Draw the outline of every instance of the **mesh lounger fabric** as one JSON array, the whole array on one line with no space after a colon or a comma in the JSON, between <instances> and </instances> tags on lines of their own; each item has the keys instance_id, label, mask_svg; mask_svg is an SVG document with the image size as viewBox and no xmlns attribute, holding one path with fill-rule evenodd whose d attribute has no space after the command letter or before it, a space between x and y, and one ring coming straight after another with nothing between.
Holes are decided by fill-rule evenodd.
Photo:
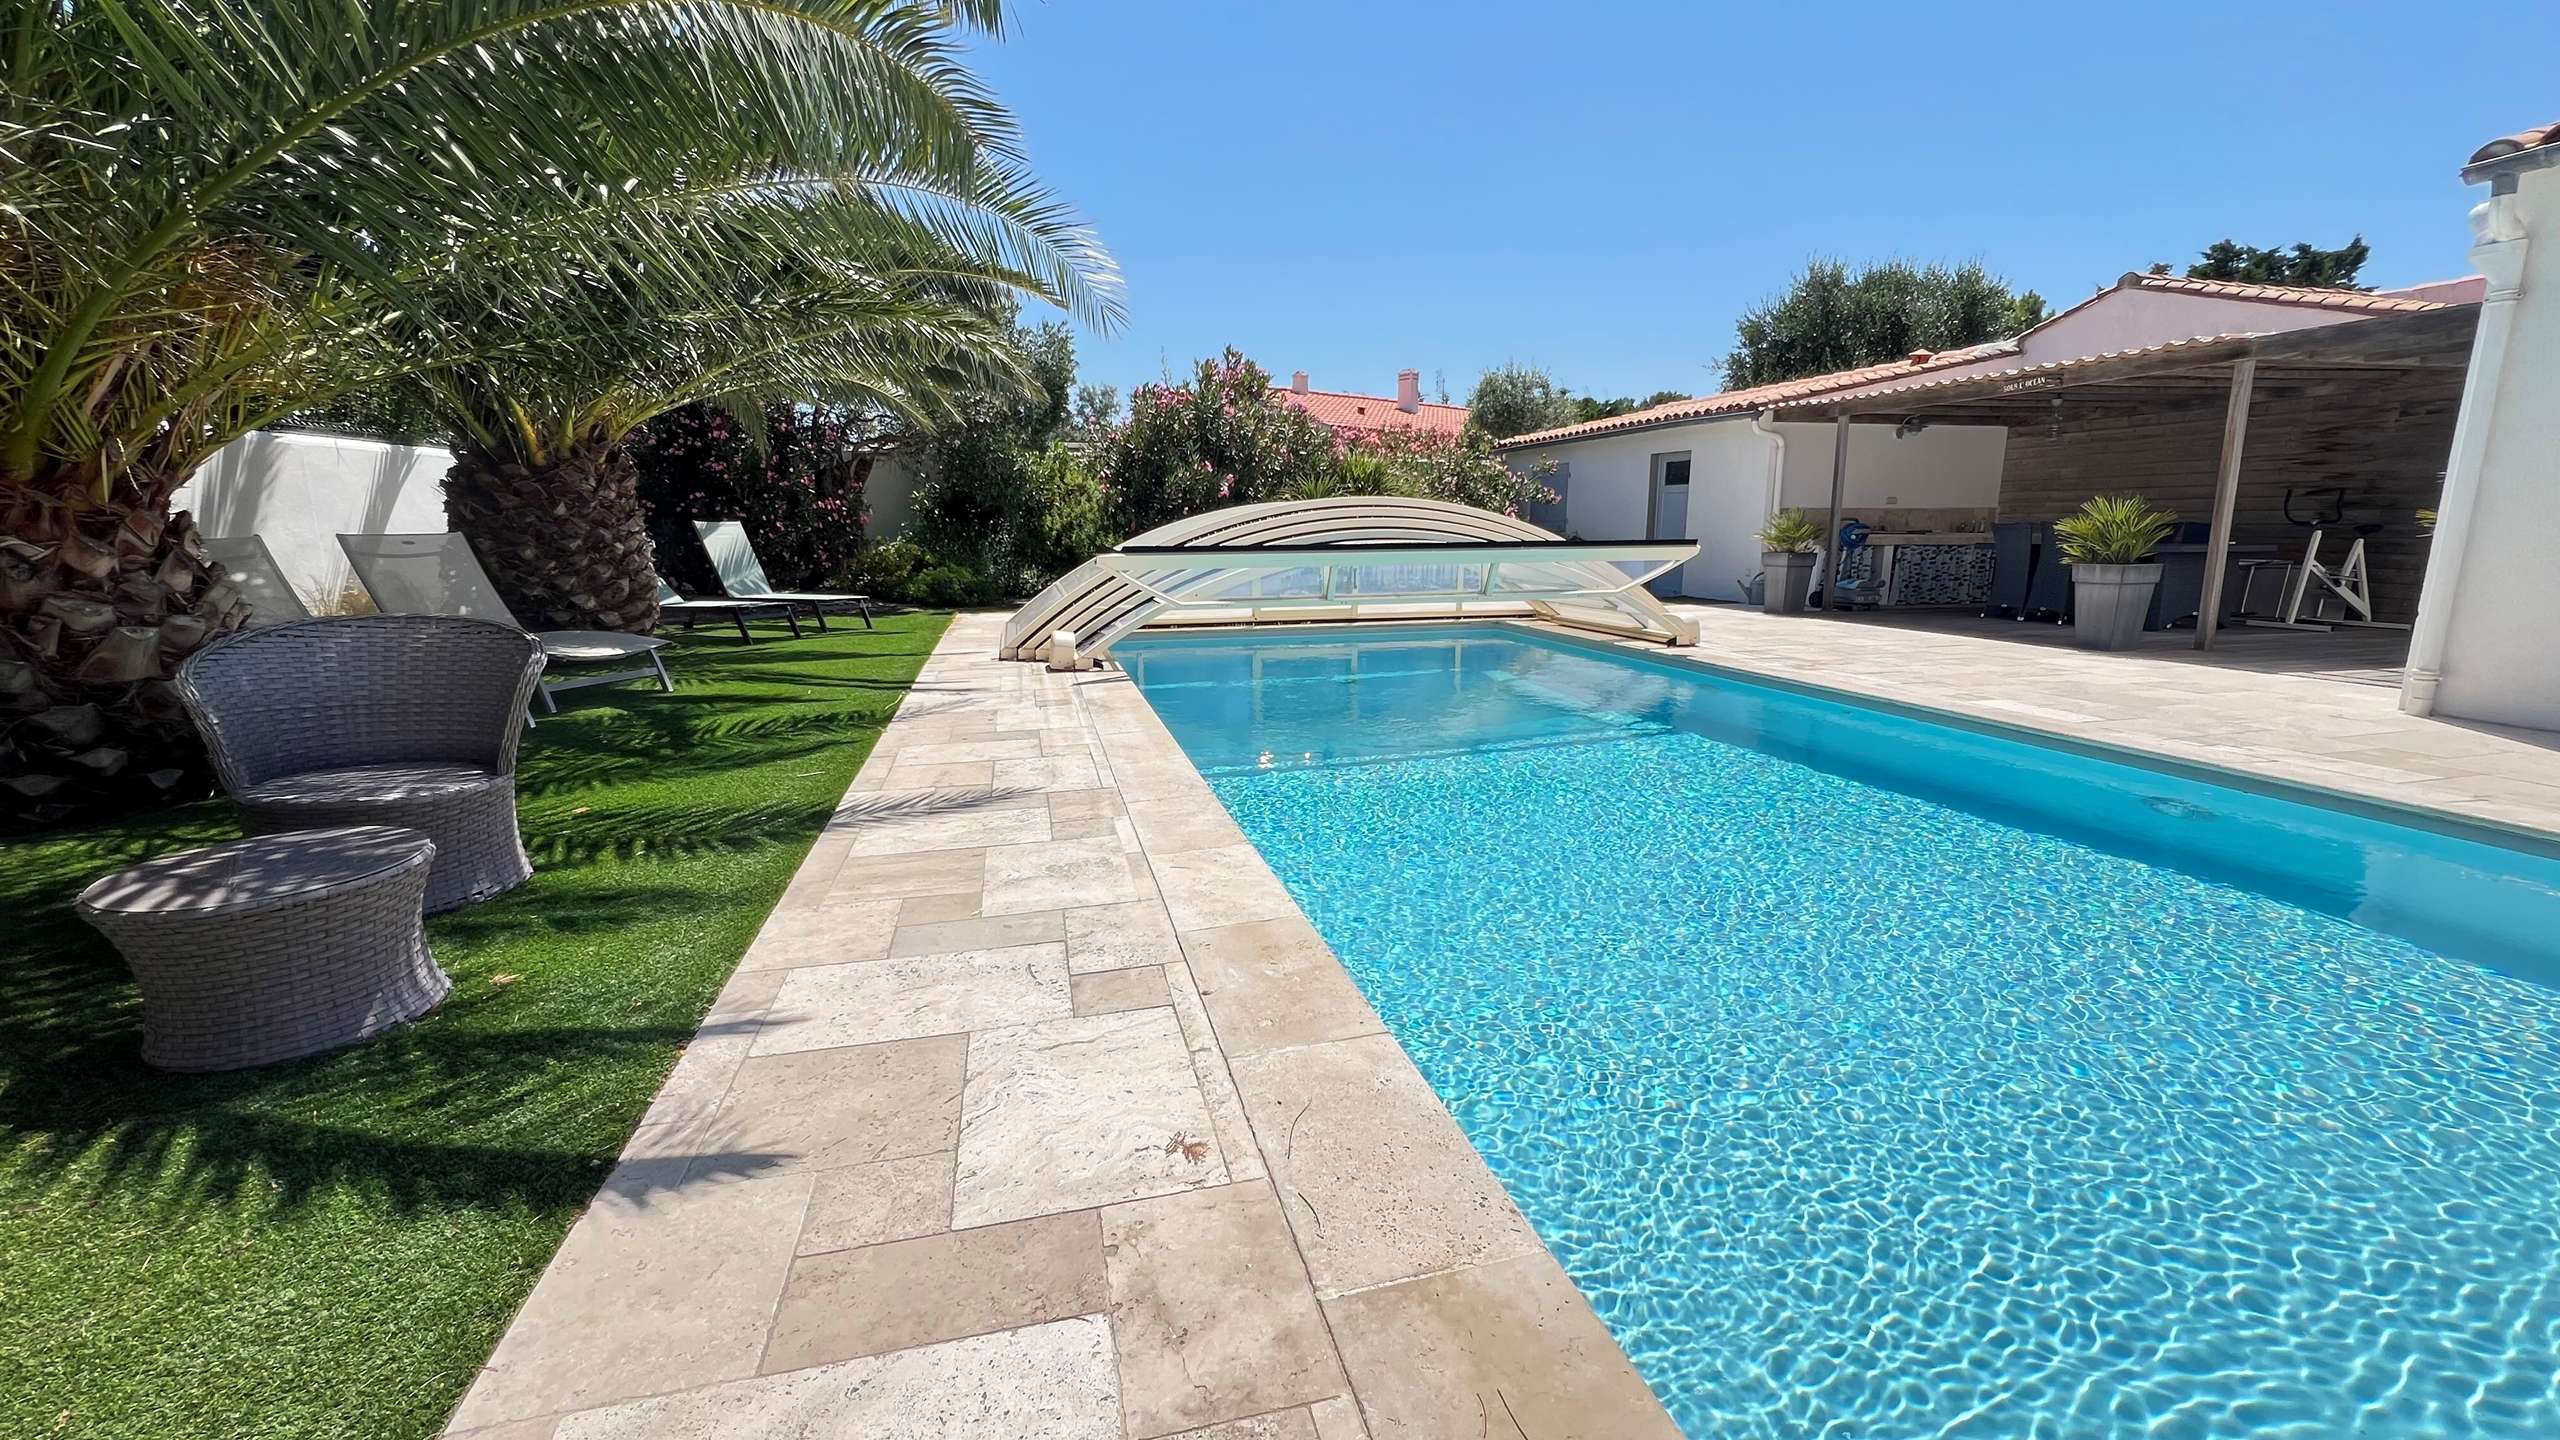
<instances>
[{"instance_id":1,"label":"mesh lounger fabric","mask_svg":"<svg viewBox=\"0 0 2560 1440\"><path fill-rule=\"evenodd\" d=\"M521 629L463 536L447 531L439 534L338 535L338 540L376 606L386 614L458 616L493 621ZM612 631L532 631L552 659L568 664L603 663L645 654L670 643L664 639Z\"/></svg>"},{"instance_id":2,"label":"mesh lounger fabric","mask_svg":"<svg viewBox=\"0 0 2560 1440\"><path fill-rule=\"evenodd\" d=\"M867 626L870 622L867 596L849 593L779 591L773 588L741 521L694 521L695 528L727 594L733 598L781 601L811 606L813 611L828 604L859 607Z\"/></svg>"},{"instance_id":3,"label":"mesh lounger fabric","mask_svg":"<svg viewBox=\"0 0 2560 1440\"><path fill-rule=\"evenodd\" d=\"M254 535L205 539L201 542L208 557L221 565L251 608L246 625L253 628L313 619L304 601L289 583L262 538Z\"/></svg>"}]
</instances>

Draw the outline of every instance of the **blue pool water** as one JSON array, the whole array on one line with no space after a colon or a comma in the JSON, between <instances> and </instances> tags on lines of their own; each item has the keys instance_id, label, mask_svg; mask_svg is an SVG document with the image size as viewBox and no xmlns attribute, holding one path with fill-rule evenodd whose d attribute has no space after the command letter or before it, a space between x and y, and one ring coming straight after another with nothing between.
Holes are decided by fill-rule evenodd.
<instances>
[{"instance_id":1,"label":"blue pool water","mask_svg":"<svg viewBox=\"0 0 2560 1440\"><path fill-rule=\"evenodd\" d=\"M2560 864L2543 856L1490 628L1124 640L1118 655L1669 1408L1691 1436L2560 1436Z\"/></svg>"}]
</instances>

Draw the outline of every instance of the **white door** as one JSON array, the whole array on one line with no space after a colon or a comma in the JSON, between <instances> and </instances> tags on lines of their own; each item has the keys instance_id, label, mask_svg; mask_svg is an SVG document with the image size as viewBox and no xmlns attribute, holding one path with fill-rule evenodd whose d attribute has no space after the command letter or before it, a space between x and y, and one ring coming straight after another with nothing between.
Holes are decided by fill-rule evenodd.
<instances>
[{"instance_id":1,"label":"white door","mask_svg":"<svg viewBox=\"0 0 2560 1440\"><path fill-rule=\"evenodd\" d=\"M1651 458L1651 489L1646 540L1680 540L1688 538L1688 517L1691 459L1689 452L1658 454ZM1648 589L1658 597L1673 597L1682 593L1682 568L1674 568L1648 584Z\"/></svg>"}]
</instances>

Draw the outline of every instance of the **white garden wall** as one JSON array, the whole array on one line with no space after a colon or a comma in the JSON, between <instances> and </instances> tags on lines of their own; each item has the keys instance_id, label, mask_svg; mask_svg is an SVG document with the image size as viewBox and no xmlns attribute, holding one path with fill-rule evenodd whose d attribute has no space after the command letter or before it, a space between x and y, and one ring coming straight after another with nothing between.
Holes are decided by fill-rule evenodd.
<instances>
[{"instance_id":1,"label":"white garden wall","mask_svg":"<svg viewBox=\"0 0 2560 1440\"><path fill-rule=\"evenodd\" d=\"M446 529L441 485L453 458L449 450L303 432L256 432L222 449L177 493L172 506L193 512L202 533L214 537L261 535L290 583L316 611L330 611L353 578L334 536L340 533L440 532Z\"/></svg>"}]
</instances>

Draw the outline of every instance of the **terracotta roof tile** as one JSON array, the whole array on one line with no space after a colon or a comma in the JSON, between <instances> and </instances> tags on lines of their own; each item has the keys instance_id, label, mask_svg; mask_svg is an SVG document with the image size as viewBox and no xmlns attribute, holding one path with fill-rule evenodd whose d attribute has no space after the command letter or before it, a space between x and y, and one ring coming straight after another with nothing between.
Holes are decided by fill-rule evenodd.
<instances>
[{"instance_id":1,"label":"terracotta roof tile","mask_svg":"<svg viewBox=\"0 0 2560 1440\"><path fill-rule=\"evenodd\" d=\"M1414 428L1455 436L1462 431L1469 413L1466 406L1421 402L1415 412L1403 412L1392 397L1314 390L1300 393L1285 385L1271 387L1276 398L1296 406L1336 431L1364 431L1373 433L1392 428Z\"/></svg>"},{"instance_id":2,"label":"terracotta roof tile","mask_svg":"<svg viewBox=\"0 0 2560 1440\"><path fill-rule=\"evenodd\" d=\"M2159 274L2133 274L2125 282L2138 289L2368 313L2415 313L2453 308L2444 302L2358 290L2249 283Z\"/></svg>"},{"instance_id":3,"label":"terracotta roof tile","mask_svg":"<svg viewBox=\"0 0 2560 1440\"><path fill-rule=\"evenodd\" d=\"M2468 163L2475 166L2530 150L2560 143L2560 120L2552 123L2497 138L2483 145L2472 154Z\"/></svg>"},{"instance_id":4,"label":"terracotta roof tile","mask_svg":"<svg viewBox=\"0 0 2560 1440\"><path fill-rule=\"evenodd\" d=\"M1837 394L1801 397L1785 404L1801 404L1839 399L1881 398L1991 380L2015 380L2027 377L2067 373L2101 362L2144 356L2161 355L2263 338L2263 332L2231 332L2215 335L2190 337L2148 345L1990 371L1977 371L1959 376L1931 376L1900 383L1885 383L1866 388L1846 389Z\"/></svg>"},{"instance_id":5,"label":"terracotta roof tile","mask_svg":"<svg viewBox=\"0 0 2560 1440\"><path fill-rule=\"evenodd\" d=\"M1668 403L1613 417L1526 434L1499 442L1496 448L1505 449L1579 439L1602 434L1759 409L2016 353L2015 341L2000 341L1927 354L1927 359L1907 358L1838 372L1778 382Z\"/></svg>"}]
</instances>

